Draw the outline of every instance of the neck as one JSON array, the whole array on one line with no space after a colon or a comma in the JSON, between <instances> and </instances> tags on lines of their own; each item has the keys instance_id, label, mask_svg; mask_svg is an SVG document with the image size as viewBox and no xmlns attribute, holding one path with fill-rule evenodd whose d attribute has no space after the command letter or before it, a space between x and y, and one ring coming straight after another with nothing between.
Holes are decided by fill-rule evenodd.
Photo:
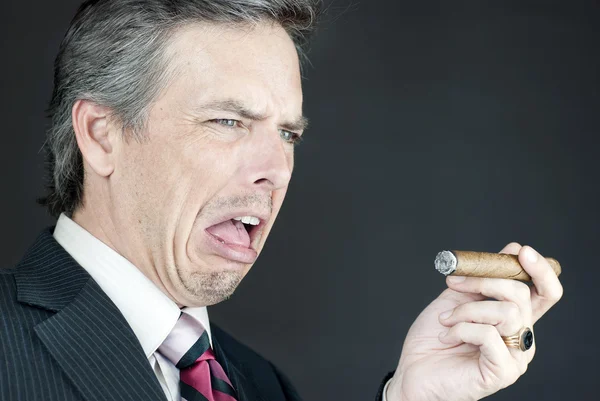
<instances>
[{"instance_id":1,"label":"neck","mask_svg":"<svg viewBox=\"0 0 600 401\"><path fill-rule=\"evenodd\" d=\"M120 247L116 245L121 242L117 240L115 227L110 217L110 214L105 212L104 208L98 207L93 209L88 207L81 207L73 213L71 219L95 237L111 248L116 252L125 257L124 253L119 250Z\"/></svg>"}]
</instances>

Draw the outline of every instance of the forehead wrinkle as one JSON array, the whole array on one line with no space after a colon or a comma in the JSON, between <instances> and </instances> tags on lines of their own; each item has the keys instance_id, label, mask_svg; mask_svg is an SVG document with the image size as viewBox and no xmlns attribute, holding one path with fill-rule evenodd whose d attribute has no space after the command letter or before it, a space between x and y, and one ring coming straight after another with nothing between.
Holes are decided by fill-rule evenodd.
<instances>
[{"instance_id":1,"label":"forehead wrinkle","mask_svg":"<svg viewBox=\"0 0 600 401\"><path fill-rule=\"evenodd\" d=\"M300 79L297 63L297 53L286 31L268 23L264 24L227 26L222 24L194 24L178 30L174 42L175 64L178 68L175 76L179 76L177 87L185 94L181 107L189 115L194 115L198 118L210 112L221 111L233 113L253 121L263 121L272 117L279 117L277 123L281 128L292 131L304 130L307 125L307 119L301 115L302 97ZM290 42L290 46L284 46L280 43L271 43L260 38L266 34L274 35L280 39ZM239 59L230 57L233 49L239 49L232 53L237 55L241 51L244 58L253 61L244 65L241 74ZM246 46L255 33L260 40L261 45ZM291 56L289 61L285 56L289 51ZM246 88L242 93L236 88Z\"/></svg>"},{"instance_id":2,"label":"forehead wrinkle","mask_svg":"<svg viewBox=\"0 0 600 401\"><path fill-rule=\"evenodd\" d=\"M222 111L232 112L245 118L257 121L263 120L267 118L267 114L256 110L252 110L251 108L246 106L244 103L234 99L227 99L223 100L219 100L211 101L196 108L199 110Z\"/></svg>"}]
</instances>

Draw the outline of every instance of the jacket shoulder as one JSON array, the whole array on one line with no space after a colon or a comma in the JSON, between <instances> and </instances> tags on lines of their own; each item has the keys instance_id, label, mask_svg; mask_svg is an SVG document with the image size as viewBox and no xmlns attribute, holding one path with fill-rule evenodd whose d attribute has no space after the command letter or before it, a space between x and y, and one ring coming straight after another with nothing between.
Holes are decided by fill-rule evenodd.
<instances>
[{"instance_id":1,"label":"jacket shoulder","mask_svg":"<svg viewBox=\"0 0 600 401\"><path fill-rule=\"evenodd\" d=\"M52 400L61 399L52 396L56 390L57 384L48 380L53 374L60 375L58 368L52 360L35 333L35 326L51 316L52 312L19 301L14 272L3 270L0 274L0 366L10 367L10 369L0 369L0 399L10 401L20 399L43 399ZM74 399L71 389L66 387L61 390L63 400ZM36 387L30 384L36 382Z\"/></svg>"},{"instance_id":2,"label":"jacket shoulder","mask_svg":"<svg viewBox=\"0 0 600 401\"><path fill-rule=\"evenodd\" d=\"M19 300L15 275L17 268L10 270L2 270L0 273L0 319L4 324L0 326L0 343L11 341L30 341L27 337L34 335L32 331L34 326L51 316L52 312L28 304Z\"/></svg>"}]
</instances>

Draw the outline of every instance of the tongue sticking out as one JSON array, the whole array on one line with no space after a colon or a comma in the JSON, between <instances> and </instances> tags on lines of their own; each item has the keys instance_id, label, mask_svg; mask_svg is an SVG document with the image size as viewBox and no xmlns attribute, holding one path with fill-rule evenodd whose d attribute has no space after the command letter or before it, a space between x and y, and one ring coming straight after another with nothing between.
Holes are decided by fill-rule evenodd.
<instances>
[{"instance_id":1,"label":"tongue sticking out","mask_svg":"<svg viewBox=\"0 0 600 401\"><path fill-rule=\"evenodd\" d=\"M219 238L227 244L241 246L246 248L250 248L250 238L248 233L242 222L233 220L229 220L208 228L207 231L211 234Z\"/></svg>"}]
</instances>

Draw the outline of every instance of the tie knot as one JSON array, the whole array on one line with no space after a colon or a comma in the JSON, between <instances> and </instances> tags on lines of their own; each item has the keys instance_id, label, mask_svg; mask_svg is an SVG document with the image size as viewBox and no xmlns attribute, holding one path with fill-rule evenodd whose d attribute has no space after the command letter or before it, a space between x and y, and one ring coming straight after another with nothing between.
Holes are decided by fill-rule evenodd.
<instances>
[{"instance_id":1,"label":"tie knot","mask_svg":"<svg viewBox=\"0 0 600 401\"><path fill-rule=\"evenodd\" d=\"M197 361L216 359L210 345L208 334L201 323L186 313L182 313L175 326L158 349L158 351L172 362L180 370L190 367Z\"/></svg>"}]
</instances>

